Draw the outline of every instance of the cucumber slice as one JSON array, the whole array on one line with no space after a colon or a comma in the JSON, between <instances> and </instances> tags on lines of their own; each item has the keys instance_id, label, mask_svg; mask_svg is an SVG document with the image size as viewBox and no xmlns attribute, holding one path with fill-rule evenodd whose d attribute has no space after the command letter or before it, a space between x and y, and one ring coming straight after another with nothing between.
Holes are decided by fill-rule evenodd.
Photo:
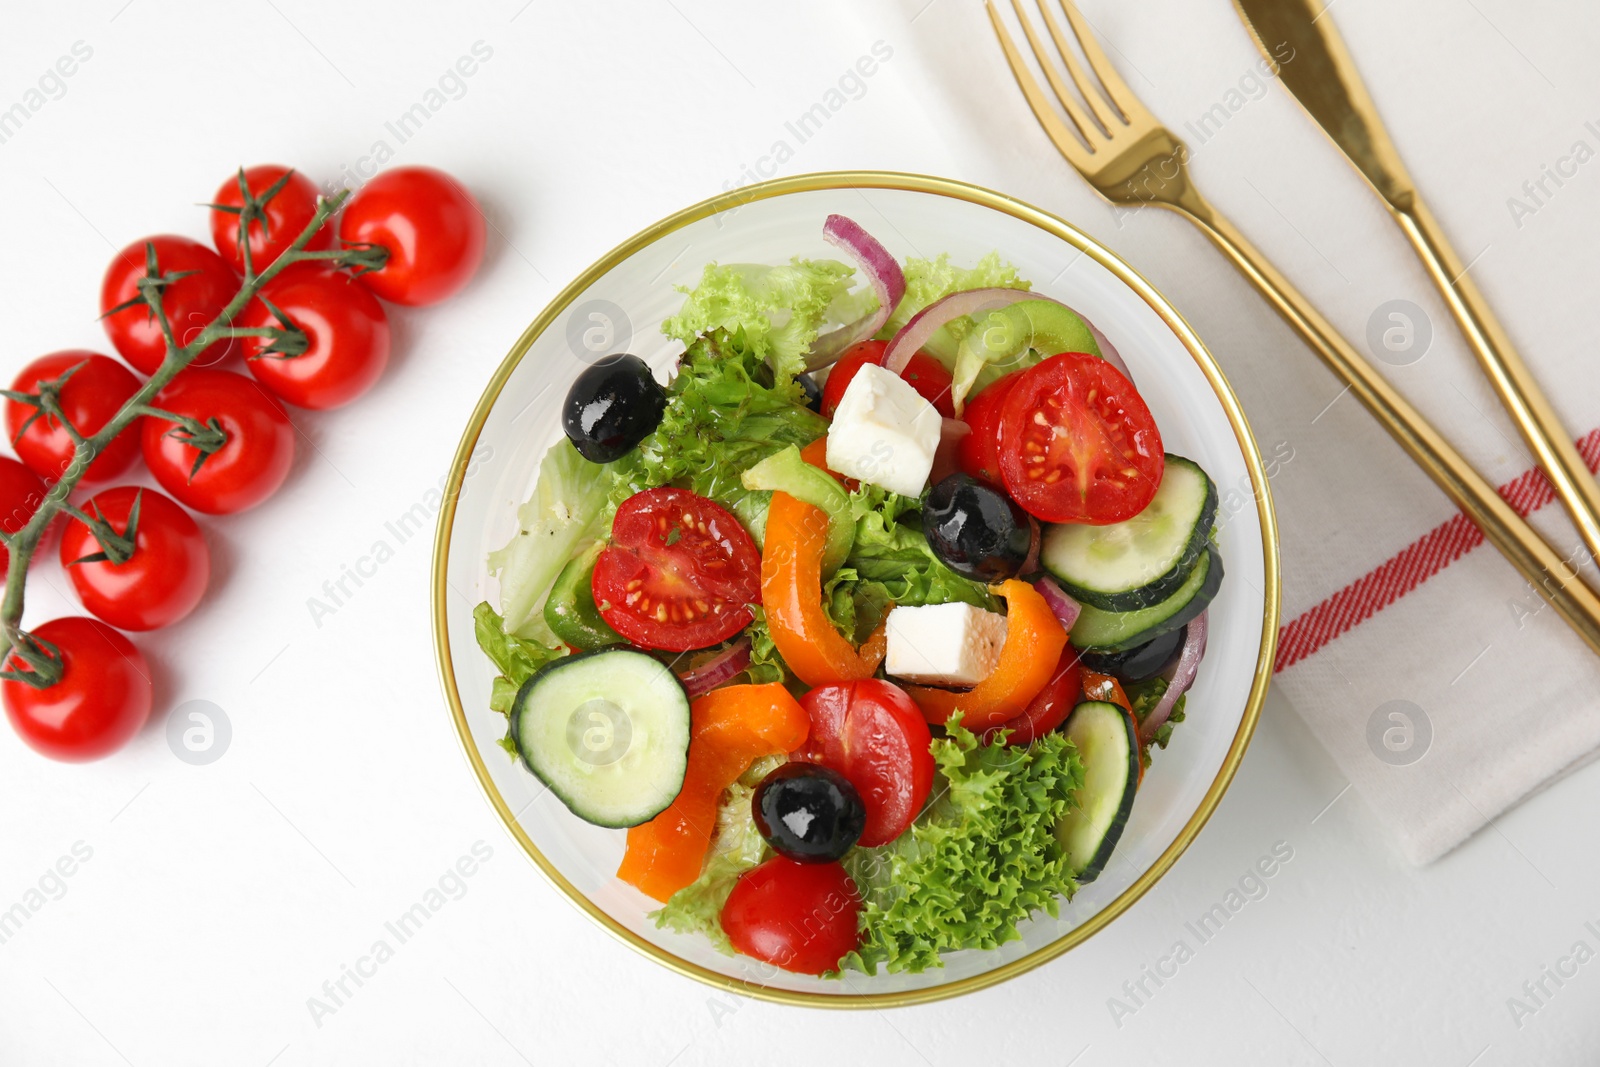
<instances>
[{"instance_id":1,"label":"cucumber slice","mask_svg":"<svg viewBox=\"0 0 1600 1067\"><path fill-rule=\"evenodd\" d=\"M1082 603L1110 612L1132 611L1156 605L1176 592L1196 565L1211 533L1218 500L1217 487L1200 467L1186 458L1167 454L1161 483L1153 499L1139 515L1123 522L1101 526L1074 524L1046 527L1039 562L1060 581L1065 591Z\"/></svg>"},{"instance_id":2,"label":"cucumber slice","mask_svg":"<svg viewBox=\"0 0 1600 1067\"><path fill-rule=\"evenodd\" d=\"M627 827L646 822L669 806L683 786L690 735L690 704L682 684L665 665L643 652L630 649L609 649L564 657L539 670L519 689L510 716L511 737L526 766L579 818L604 827Z\"/></svg>"},{"instance_id":3,"label":"cucumber slice","mask_svg":"<svg viewBox=\"0 0 1600 1067\"><path fill-rule=\"evenodd\" d=\"M1073 743L1084 766L1084 783L1076 794L1077 806L1057 823L1054 834L1069 862L1069 871L1080 884L1092 882L1107 865L1131 813L1139 774L1140 747L1131 714L1116 704L1088 700L1075 706L1064 727L1066 735Z\"/></svg>"},{"instance_id":4,"label":"cucumber slice","mask_svg":"<svg viewBox=\"0 0 1600 1067\"><path fill-rule=\"evenodd\" d=\"M1151 607L1127 612L1108 612L1085 604L1069 635L1070 642L1077 648L1101 651L1117 651L1132 648L1186 625L1204 611L1217 594L1223 577L1223 567L1220 554L1213 545L1207 544L1205 551L1180 587L1167 599Z\"/></svg>"},{"instance_id":5,"label":"cucumber slice","mask_svg":"<svg viewBox=\"0 0 1600 1067\"><path fill-rule=\"evenodd\" d=\"M958 349L953 366L952 395L959 400L974 394L1006 373L1028 368L1046 358L1064 352L1081 352L1100 356L1100 348L1086 322L1069 309L1049 300L1025 300L973 317L978 325L965 336Z\"/></svg>"}]
</instances>

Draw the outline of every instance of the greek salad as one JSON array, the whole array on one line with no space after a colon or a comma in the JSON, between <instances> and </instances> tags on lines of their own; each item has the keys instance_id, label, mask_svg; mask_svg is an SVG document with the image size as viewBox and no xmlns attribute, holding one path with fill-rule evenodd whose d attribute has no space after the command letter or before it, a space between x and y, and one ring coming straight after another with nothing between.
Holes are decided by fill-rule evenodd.
<instances>
[{"instance_id":1,"label":"greek salad","mask_svg":"<svg viewBox=\"0 0 1600 1067\"><path fill-rule=\"evenodd\" d=\"M852 219L831 215L822 236L845 256L775 265L709 264L662 331L685 347L666 384L637 356L617 353L585 368L564 401L564 437L548 451L513 538L490 558L501 602L476 608L477 640L498 669L491 705L509 721L503 745L580 819L627 834L618 877L657 903L655 922L794 973L923 971L952 951L998 947L1035 911L1050 913L1105 869L1127 822L1153 748L1165 748L1205 651L1208 607L1224 578L1214 527L1218 490L1198 463L1164 451L1160 432L1112 343L1073 309L1039 294L995 253L963 268L944 257L898 261Z\"/></svg>"}]
</instances>

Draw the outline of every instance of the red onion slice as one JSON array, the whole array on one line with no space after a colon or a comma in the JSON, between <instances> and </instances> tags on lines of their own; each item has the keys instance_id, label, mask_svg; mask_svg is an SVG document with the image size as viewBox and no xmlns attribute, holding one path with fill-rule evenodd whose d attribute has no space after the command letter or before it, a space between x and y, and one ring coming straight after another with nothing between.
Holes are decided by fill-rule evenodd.
<instances>
[{"instance_id":1,"label":"red onion slice","mask_svg":"<svg viewBox=\"0 0 1600 1067\"><path fill-rule=\"evenodd\" d=\"M913 316L887 345L882 366L894 374L901 374L912 356L941 328L952 320L981 311L996 310L1024 300L1041 298L1025 289L985 288L954 293L933 302Z\"/></svg>"},{"instance_id":2,"label":"red onion slice","mask_svg":"<svg viewBox=\"0 0 1600 1067\"><path fill-rule=\"evenodd\" d=\"M1169 680L1169 686L1160 701L1140 725L1141 743L1148 744L1169 717L1177 701L1193 683L1206 648L1208 626L1207 613L1203 613L1187 625L1185 641Z\"/></svg>"},{"instance_id":3,"label":"red onion slice","mask_svg":"<svg viewBox=\"0 0 1600 1067\"><path fill-rule=\"evenodd\" d=\"M1063 591L1051 577L1042 577L1032 582L1064 628L1070 632L1081 611L1081 605Z\"/></svg>"},{"instance_id":4,"label":"red onion slice","mask_svg":"<svg viewBox=\"0 0 1600 1067\"><path fill-rule=\"evenodd\" d=\"M1087 320L1083 320L1090 330L1100 349L1101 356L1132 383L1132 377L1126 364L1115 347L1101 330Z\"/></svg>"},{"instance_id":5,"label":"red onion slice","mask_svg":"<svg viewBox=\"0 0 1600 1067\"><path fill-rule=\"evenodd\" d=\"M831 365L850 345L873 336L883 327L904 295L906 286L903 271L898 263L877 240L851 219L841 215L828 215L823 228L823 238L851 256L860 267L878 297L878 307L874 312L818 337L807 354L807 370L816 370Z\"/></svg>"},{"instance_id":6,"label":"red onion slice","mask_svg":"<svg viewBox=\"0 0 1600 1067\"><path fill-rule=\"evenodd\" d=\"M749 664L751 656L751 645L748 637L741 637L737 642L704 664L679 674L679 678L690 699L695 699L723 684L743 671Z\"/></svg>"}]
</instances>

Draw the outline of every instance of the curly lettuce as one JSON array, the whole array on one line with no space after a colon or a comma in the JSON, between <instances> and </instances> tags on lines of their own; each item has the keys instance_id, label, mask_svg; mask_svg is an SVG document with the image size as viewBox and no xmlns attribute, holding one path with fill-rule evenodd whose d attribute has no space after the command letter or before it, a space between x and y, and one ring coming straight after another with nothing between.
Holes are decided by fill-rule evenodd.
<instances>
[{"instance_id":1,"label":"curly lettuce","mask_svg":"<svg viewBox=\"0 0 1600 1067\"><path fill-rule=\"evenodd\" d=\"M1074 794L1083 784L1083 768L1074 746L1061 734L1052 732L1024 748L1009 748L1000 742L985 744L952 717L946 737L934 740L932 749L938 769L932 803L904 835L882 848L854 850L844 861L864 898L861 947L841 960L841 967L865 971L916 972L942 965L942 953L968 948L989 949L1021 937L1017 925L1038 910L1056 916L1061 898L1070 899L1076 887L1053 829L1074 804Z\"/></svg>"},{"instance_id":2,"label":"curly lettuce","mask_svg":"<svg viewBox=\"0 0 1600 1067\"><path fill-rule=\"evenodd\" d=\"M849 322L878 306L870 287L852 295L850 288L855 268L833 260L808 260L797 257L787 265L708 264L695 288L678 287L687 297L679 313L662 323L662 332L690 347L698 336L716 331L741 335L746 348L758 359L766 361L779 379L791 378L805 370L807 352L826 324Z\"/></svg>"},{"instance_id":3,"label":"curly lettuce","mask_svg":"<svg viewBox=\"0 0 1600 1067\"><path fill-rule=\"evenodd\" d=\"M1169 688L1168 680L1159 676L1144 681L1125 684L1125 691L1137 720L1142 725ZM1144 767L1148 769L1152 760L1151 749L1156 746L1164 750L1168 745L1175 725L1184 721L1187 692L1179 696L1167 719L1143 745L1141 751L1141 760Z\"/></svg>"}]
</instances>

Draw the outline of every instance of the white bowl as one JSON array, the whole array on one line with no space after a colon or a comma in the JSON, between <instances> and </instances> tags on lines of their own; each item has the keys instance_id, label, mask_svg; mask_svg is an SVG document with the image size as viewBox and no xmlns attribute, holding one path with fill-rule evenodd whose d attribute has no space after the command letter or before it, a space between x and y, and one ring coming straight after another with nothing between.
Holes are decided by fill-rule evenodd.
<instances>
[{"instance_id":1,"label":"white bowl","mask_svg":"<svg viewBox=\"0 0 1600 1067\"><path fill-rule=\"evenodd\" d=\"M693 206L650 227L601 258L554 299L522 334L489 383L461 439L439 523L433 561L433 622L443 688L472 769L513 836L550 880L603 927L646 955L686 975L748 995L813 1006L874 1007L931 1000L988 986L1053 958L1105 926L1154 884L1198 833L1225 791L1251 737L1271 672L1278 622L1278 555L1266 471L1237 400L1209 353L1176 311L1134 271L1085 235L1054 216L988 190L941 179L898 174L846 172L798 176L757 185ZM530 495L543 452L561 436L559 410L570 383L591 358L629 350L661 369L673 363L679 347L658 332L683 299L672 286L694 284L707 261L781 263L795 256L838 256L822 239L822 223L830 212L852 216L898 257L949 254L962 265L996 249L1043 293L1068 303L1096 324L1117 346L1158 423L1167 450L1193 458L1214 477L1222 494L1218 525L1227 578L1210 610L1209 651L1169 749L1157 752L1111 867L1062 908L1059 920L1039 915L1022 925L1022 939L990 951L963 950L925 974L849 975L845 982L787 974L742 957L723 957L702 938L659 930L646 916L657 904L615 877L625 833L584 824L497 745L507 721L488 707L494 668L475 644L471 611L480 600L499 601L485 558L515 531L515 507Z\"/></svg>"}]
</instances>

